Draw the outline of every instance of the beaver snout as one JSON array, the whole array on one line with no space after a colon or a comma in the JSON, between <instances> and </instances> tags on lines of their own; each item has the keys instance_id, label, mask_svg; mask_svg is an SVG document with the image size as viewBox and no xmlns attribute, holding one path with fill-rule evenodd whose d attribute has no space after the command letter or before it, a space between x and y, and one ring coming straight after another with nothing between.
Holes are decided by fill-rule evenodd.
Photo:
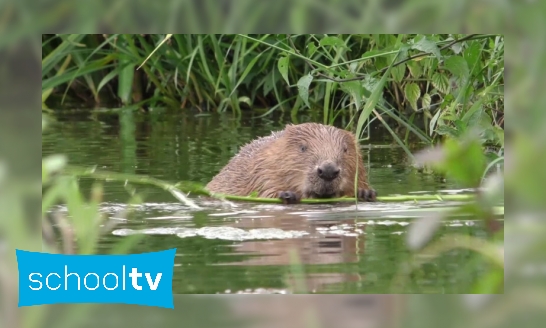
<instances>
[{"instance_id":1,"label":"beaver snout","mask_svg":"<svg viewBox=\"0 0 546 328\"><path fill-rule=\"evenodd\" d=\"M331 162L325 162L318 166L317 171L317 175L322 179L326 181L331 181L335 179L339 176L340 172L340 167Z\"/></svg>"}]
</instances>

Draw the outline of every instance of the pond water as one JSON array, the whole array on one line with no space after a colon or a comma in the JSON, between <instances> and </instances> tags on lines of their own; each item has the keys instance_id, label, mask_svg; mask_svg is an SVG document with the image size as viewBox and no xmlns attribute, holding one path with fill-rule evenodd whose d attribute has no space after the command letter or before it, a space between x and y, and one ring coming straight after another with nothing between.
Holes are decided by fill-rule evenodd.
<instances>
[{"instance_id":1,"label":"pond water","mask_svg":"<svg viewBox=\"0 0 546 328\"><path fill-rule=\"evenodd\" d=\"M413 271L405 290L391 290L391 283L411 254L406 245L406 230L412 220L433 204L411 202L360 204L311 205L269 205L250 203L235 203L231 205L214 200L190 195L203 209L192 209L176 200L171 194L152 186L132 185L144 200L127 218L118 218L130 196L124 183L105 183L105 195L102 211L112 220L119 221L114 230L101 238L99 251L106 253L120 240L130 234L139 233L146 235L130 252L145 252L177 248L173 281L174 293L292 293L296 291L311 293L374 293L403 292L428 293L466 293L486 267L471 265L478 255L465 250L453 250ZM244 143L283 127L291 118L263 118L251 117L235 118L230 115L162 114L136 115L130 112L117 115L108 114L62 115L43 133L43 155L62 153L67 155L71 164L117 172L146 175L171 182L190 181L206 184L228 161ZM419 193L451 192L458 187L436 177L416 172L408 164L404 152L393 143L392 138L372 128L371 140L362 142L364 159L368 167L370 182L380 195ZM455 233L478 236L486 235L483 224L467 216L445 220L438 234ZM298 117L300 122L320 120L320 115ZM82 187L89 187L92 182L82 179Z\"/></svg>"}]
</instances>

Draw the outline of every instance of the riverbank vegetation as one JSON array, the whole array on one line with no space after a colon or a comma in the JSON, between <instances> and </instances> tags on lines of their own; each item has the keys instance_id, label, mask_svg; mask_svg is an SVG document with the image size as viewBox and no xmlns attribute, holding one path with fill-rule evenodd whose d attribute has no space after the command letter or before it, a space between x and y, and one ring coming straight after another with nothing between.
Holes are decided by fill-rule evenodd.
<instances>
[{"instance_id":1,"label":"riverbank vegetation","mask_svg":"<svg viewBox=\"0 0 546 328\"><path fill-rule=\"evenodd\" d=\"M167 108L171 110L228 111L238 114L244 111L261 110L265 115L277 111L296 112L306 110L322 111L323 123L331 123L340 115L348 115L361 123L378 120L402 146L411 136L429 145L443 136L458 137L473 129L478 129L483 142L497 146L503 146L504 105L504 37L500 35L419 35L185 35L42 35L42 107L56 109L62 107L111 108L128 107L144 110ZM376 100L371 94L378 89Z\"/></svg>"}]
</instances>

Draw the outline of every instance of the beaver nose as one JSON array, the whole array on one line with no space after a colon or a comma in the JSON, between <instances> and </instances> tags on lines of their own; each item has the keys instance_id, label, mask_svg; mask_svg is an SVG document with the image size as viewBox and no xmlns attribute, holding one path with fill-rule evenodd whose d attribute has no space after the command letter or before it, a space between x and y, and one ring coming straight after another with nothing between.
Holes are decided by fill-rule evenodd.
<instances>
[{"instance_id":1,"label":"beaver nose","mask_svg":"<svg viewBox=\"0 0 546 328\"><path fill-rule=\"evenodd\" d=\"M330 181L338 177L340 172L340 168L336 165L330 162L326 162L328 163L324 163L317 168L317 173L320 178L327 181Z\"/></svg>"}]
</instances>

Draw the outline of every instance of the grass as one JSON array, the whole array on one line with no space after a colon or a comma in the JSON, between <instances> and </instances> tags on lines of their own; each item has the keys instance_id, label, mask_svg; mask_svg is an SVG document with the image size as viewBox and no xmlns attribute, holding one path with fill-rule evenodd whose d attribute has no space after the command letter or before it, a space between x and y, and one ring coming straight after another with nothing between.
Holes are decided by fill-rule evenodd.
<instances>
[{"instance_id":1,"label":"grass","mask_svg":"<svg viewBox=\"0 0 546 328\"><path fill-rule=\"evenodd\" d=\"M435 144L444 137L458 138L473 128L481 128L483 143L503 148L504 104L504 36L484 34L462 35L433 34L367 35L266 35L90 35L72 34L68 35L42 35L42 100L44 108L69 106L74 103L83 104L86 108L132 106L145 110L168 106L170 110L231 111L236 115L257 108L270 108L269 112L289 110L292 114L308 108L323 111L323 123L332 124L341 115L348 115L352 118L345 127L354 130L359 135L372 120L378 120L410 157L409 140L414 138L428 144Z\"/></svg>"}]
</instances>

